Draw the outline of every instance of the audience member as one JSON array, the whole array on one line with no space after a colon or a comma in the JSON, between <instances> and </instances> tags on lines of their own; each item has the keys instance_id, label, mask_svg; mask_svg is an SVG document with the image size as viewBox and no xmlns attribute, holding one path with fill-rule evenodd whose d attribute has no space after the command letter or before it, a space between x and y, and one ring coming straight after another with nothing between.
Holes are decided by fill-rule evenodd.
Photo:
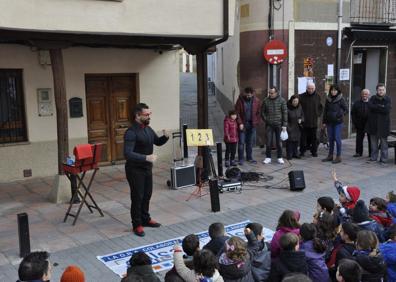
<instances>
[{"instance_id":1,"label":"audience member","mask_svg":"<svg viewBox=\"0 0 396 282\"><path fill-rule=\"evenodd\" d=\"M82 270L78 267L74 265L71 265L66 268L61 277L60 282L85 282L85 276Z\"/></svg>"},{"instance_id":2,"label":"audience member","mask_svg":"<svg viewBox=\"0 0 396 282\"><path fill-rule=\"evenodd\" d=\"M272 264L270 276L269 281L273 282L282 281L285 275L292 272L296 272L306 274L308 273L308 268L305 257L305 253L299 250L299 237L294 233L289 232L281 236L280 241L281 252L278 260L273 261Z\"/></svg>"},{"instance_id":3,"label":"audience member","mask_svg":"<svg viewBox=\"0 0 396 282\"><path fill-rule=\"evenodd\" d=\"M211 251L214 255L218 256L222 251L226 240L229 239L229 235L228 237L225 232L225 228L223 224L219 222L215 222L217 223L212 223L209 227L208 232L211 239L203 248L203 249L207 249Z\"/></svg>"},{"instance_id":4,"label":"audience member","mask_svg":"<svg viewBox=\"0 0 396 282\"><path fill-rule=\"evenodd\" d=\"M271 254L269 248L269 244L264 242L263 230L263 226L258 223L250 223L246 225L245 231L245 235L248 241L247 249L253 254L252 267L252 271L253 277L255 282L262 282L266 281L269 276L271 267Z\"/></svg>"},{"instance_id":5,"label":"audience member","mask_svg":"<svg viewBox=\"0 0 396 282\"><path fill-rule=\"evenodd\" d=\"M128 263L127 276L122 279L121 282L161 282L157 275L153 271L151 258L143 252L137 252L133 254Z\"/></svg>"},{"instance_id":6,"label":"audience member","mask_svg":"<svg viewBox=\"0 0 396 282\"><path fill-rule=\"evenodd\" d=\"M353 255L353 259L359 264L363 271L362 274L362 282L371 281L383 281L386 274L386 265L383 258L378 249L379 245L378 239L375 233L371 231L367 230L362 230L358 232L356 242L356 250Z\"/></svg>"},{"instance_id":7,"label":"audience member","mask_svg":"<svg viewBox=\"0 0 396 282\"><path fill-rule=\"evenodd\" d=\"M178 273L184 281L188 282L205 281L222 282L224 281L222 277L219 273L217 269L217 261L215 256L210 250L195 251L193 258L194 269L189 269L185 264L183 260L182 253L182 248L176 244L174 247L174 265Z\"/></svg>"},{"instance_id":8,"label":"audience member","mask_svg":"<svg viewBox=\"0 0 396 282\"><path fill-rule=\"evenodd\" d=\"M327 247L325 242L317 237L317 232L316 228L314 224L304 223L300 229L300 236L302 240L300 244L300 250L305 252L305 257L308 269L308 276L314 281L329 281L329 276L328 269L325 262L325 256Z\"/></svg>"},{"instance_id":9,"label":"audience member","mask_svg":"<svg viewBox=\"0 0 396 282\"><path fill-rule=\"evenodd\" d=\"M49 259L49 253L44 251L37 252L32 252L23 258L19 266L18 270L18 274L20 281L28 281L43 282L50 281L52 272L51 271L51 265Z\"/></svg>"},{"instance_id":10,"label":"audience member","mask_svg":"<svg viewBox=\"0 0 396 282\"><path fill-rule=\"evenodd\" d=\"M347 259L343 259L342 261L341 259L339 266L337 270L336 278L338 282L361 282L362 272L362 270L358 263L353 260Z\"/></svg>"},{"instance_id":11,"label":"audience member","mask_svg":"<svg viewBox=\"0 0 396 282\"><path fill-rule=\"evenodd\" d=\"M396 224L396 194L392 191L391 191L387 194L386 198L387 204L387 210L390 214L392 216L392 220L393 224Z\"/></svg>"},{"instance_id":12,"label":"audience member","mask_svg":"<svg viewBox=\"0 0 396 282\"><path fill-rule=\"evenodd\" d=\"M388 232L390 240L385 243L380 244L380 248L379 246L380 251L384 258L384 260L387 266L387 277L389 282L396 282L396 225L394 224L389 230Z\"/></svg>"},{"instance_id":13,"label":"audience member","mask_svg":"<svg viewBox=\"0 0 396 282\"><path fill-rule=\"evenodd\" d=\"M219 271L225 282L237 281L252 282L254 281L252 273L252 264L253 254L247 249L247 245L241 238L233 236L227 240L224 245L224 252L220 255L219 260Z\"/></svg>"},{"instance_id":14,"label":"audience member","mask_svg":"<svg viewBox=\"0 0 396 282\"><path fill-rule=\"evenodd\" d=\"M373 219L384 227L389 227L392 223L392 218L388 211L387 210L387 205L386 200L383 199L378 197L373 197L375 198L370 199L369 211L369 215L371 219Z\"/></svg>"},{"instance_id":15,"label":"audience member","mask_svg":"<svg viewBox=\"0 0 396 282\"><path fill-rule=\"evenodd\" d=\"M184 264L185 264L187 268L192 269L194 268L193 263L193 256L195 252L199 250L199 244L200 244L198 236L194 234L190 234L185 237L182 241L182 248L185 254L186 255L182 258L184 259ZM165 278L165 282L175 282L184 281L177 271L175 267L174 267L166 273Z\"/></svg>"},{"instance_id":16,"label":"audience member","mask_svg":"<svg viewBox=\"0 0 396 282\"><path fill-rule=\"evenodd\" d=\"M298 221L299 221L300 214L298 212L294 212L290 210L285 210L280 217L278 221L278 227L277 225L276 231L271 241L271 258L275 259L279 257L280 251L280 242L279 242L282 235L289 232L296 233L294 234L299 235L299 229L300 225Z\"/></svg>"},{"instance_id":17,"label":"audience member","mask_svg":"<svg viewBox=\"0 0 396 282\"><path fill-rule=\"evenodd\" d=\"M361 229L373 231L376 235L380 242L384 242L384 231L383 227L374 220L370 219L369 214L368 208L366 206L363 200L359 200L353 210L352 214L352 218L353 222L357 224Z\"/></svg>"}]
</instances>

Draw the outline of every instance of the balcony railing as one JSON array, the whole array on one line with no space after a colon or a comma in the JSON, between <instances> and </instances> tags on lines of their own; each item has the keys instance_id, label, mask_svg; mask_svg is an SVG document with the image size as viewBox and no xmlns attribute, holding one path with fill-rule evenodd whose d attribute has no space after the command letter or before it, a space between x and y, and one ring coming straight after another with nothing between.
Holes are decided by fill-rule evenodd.
<instances>
[{"instance_id":1,"label":"balcony railing","mask_svg":"<svg viewBox=\"0 0 396 282\"><path fill-rule=\"evenodd\" d=\"M350 0L350 18L351 24L372 25L380 25L391 26L396 24L396 0Z\"/></svg>"}]
</instances>

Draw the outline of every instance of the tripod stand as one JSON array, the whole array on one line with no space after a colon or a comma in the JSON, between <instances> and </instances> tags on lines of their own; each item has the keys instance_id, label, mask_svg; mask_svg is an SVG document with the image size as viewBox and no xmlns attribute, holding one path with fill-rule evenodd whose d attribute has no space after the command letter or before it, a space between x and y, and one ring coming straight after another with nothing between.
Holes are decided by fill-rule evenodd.
<instances>
[{"instance_id":1,"label":"tripod stand","mask_svg":"<svg viewBox=\"0 0 396 282\"><path fill-rule=\"evenodd\" d=\"M194 190L185 201L189 201L193 196L197 197L201 197L206 195L209 193L207 192L203 193L203 188L205 185L205 181L203 178L204 163L202 155L198 155L196 158L195 165L198 170L197 186ZM201 152L207 153L208 157L209 163L208 162L210 172L213 178L217 178L217 175L212 154L209 147L205 147Z\"/></svg>"}]
</instances>

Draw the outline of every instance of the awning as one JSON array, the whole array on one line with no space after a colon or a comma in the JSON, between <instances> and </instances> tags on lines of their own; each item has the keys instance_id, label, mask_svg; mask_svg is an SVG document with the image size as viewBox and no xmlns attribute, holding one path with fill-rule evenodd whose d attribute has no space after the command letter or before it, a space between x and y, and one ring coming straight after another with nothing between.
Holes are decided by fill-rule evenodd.
<instances>
[{"instance_id":1,"label":"awning","mask_svg":"<svg viewBox=\"0 0 396 282\"><path fill-rule=\"evenodd\" d=\"M346 27L344 30L344 35L347 35L351 40L368 41L385 42L389 42L396 41L396 30L392 29L365 29L354 27Z\"/></svg>"}]
</instances>

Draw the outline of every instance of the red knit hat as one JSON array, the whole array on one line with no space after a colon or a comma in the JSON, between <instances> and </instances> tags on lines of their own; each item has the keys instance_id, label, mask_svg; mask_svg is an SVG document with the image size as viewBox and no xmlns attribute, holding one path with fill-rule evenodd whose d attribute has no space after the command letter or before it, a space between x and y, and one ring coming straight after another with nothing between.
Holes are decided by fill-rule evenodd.
<instances>
[{"instance_id":1,"label":"red knit hat","mask_svg":"<svg viewBox=\"0 0 396 282\"><path fill-rule=\"evenodd\" d=\"M85 282L85 278L84 274L80 269L80 268L74 265L71 265L66 268L61 277L60 282Z\"/></svg>"}]
</instances>

